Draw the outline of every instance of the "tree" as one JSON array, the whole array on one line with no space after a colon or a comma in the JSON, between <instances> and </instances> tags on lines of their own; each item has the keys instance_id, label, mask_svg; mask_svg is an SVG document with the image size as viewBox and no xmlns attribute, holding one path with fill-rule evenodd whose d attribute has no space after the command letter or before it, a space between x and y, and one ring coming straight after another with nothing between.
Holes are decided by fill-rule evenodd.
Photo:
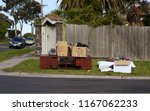
<instances>
[{"instance_id":1,"label":"tree","mask_svg":"<svg viewBox=\"0 0 150 111\"><path fill-rule=\"evenodd\" d=\"M25 38L29 37L33 37L32 33L26 33L22 36Z\"/></svg>"},{"instance_id":2,"label":"tree","mask_svg":"<svg viewBox=\"0 0 150 111\"><path fill-rule=\"evenodd\" d=\"M8 37L10 38L14 38L15 36L15 30L8 30ZM19 29L18 31L17 29L17 35L21 34L20 33Z\"/></svg>"},{"instance_id":3,"label":"tree","mask_svg":"<svg viewBox=\"0 0 150 111\"><path fill-rule=\"evenodd\" d=\"M35 17L39 17L40 9L41 9L41 5L37 2L34 0L1 0L6 4L4 5L6 6L2 7L3 11L4 11L13 17L15 29L15 35L17 35L17 26L16 28L17 23L20 23L21 31L22 33L23 23L23 22L27 23L30 22L30 21L35 19Z\"/></svg>"},{"instance_id":4,"label":"tree","mask_svg":"<svg viewBox=\"0 0 150 111\"><path fill-rule=\"evenodd\" d=\"M21 16L25 23L26 21L26 23L30 22L35 19L40 17L40 15L39 15L41 12L41 4L39 2L33 1L31 2L27 2L24 6L20 11L21 12L18 12L20 16Z\"/></svg>"},{"instance_id":5,"label":"tree","mask_svg":"<svg viewBox=\"0 0 150 111\"><path fill-rule=\"evenodd\" d=\"M67 22L72 23L76 23L83 24L81 23L91 24L95 26L102 25L114 24L118 25L122 25L127 22L126 21L130 22L131 19L128 18L138 18L138 17L137 14L133 14L131 11L131 10L135 5L139 4L144 10L145 11L147 10L146 5L147 7L146 2L148 1L134 0L61 0L61 1L60 6L61 10L60 11L56 11L54 12L59 14L66 19ZM60 0L59 0L56 2L60 1ZM127 19L126 17L127 15ZM138 20L140 19L136 19Z\"/></svg>"},{"instance_id":6,"label":"tree","mask_svg":"<svg viewBox=\"0 0 150 111\"><path fill-rule=\"evenodd\" d=\"M150 14L149 9L149 2L147 1L142 1L138 0L135 2L134 0L134 2L130 7L127 14L127 21L128 21L130 25L141 25L145 24L144 21L140 20L145 16L148 16Z\"/></svg>"},{"instance_id":7,"label":"tree","mask_svg":"<svg viewBox=\"0 0 150 111\"><path fill-rule=\"evenodd\" d=\"M143 21L143 25L146 26L150 26L150 15L148 15L144 17Z\"/></svg>"},{"instance_id":8,"label":"tree","mask_svg":"<svg viewBox=\"0 0 150 111\"><path fill-rule=\"evenodd\" d=\"M124 4L123 4L122 0L75 0L62 0L60 4L60 8L63 10L61 16L62 14L67 21L67 22L74 23L78 23L85 24L83 23L90 24L95 26L102 25L107 25L115 22L116 21L114 21L110 19L118 17L119 22L116 22L117 24L121 24L122 18L120 18L118 14L118 9L120 12L120 9L124 8Z\"/></svg>"},{"instance_id":9,"label":"tree","mask_svg":"<svg viewBox=\"0 0 150 111\"><path fill-rule=\"evenodd\" d=\"M12 24L12 21L6 16L2 13L0 13L0 24L1 22L0 29L0 40L5 38L5 35L8 31L8 27L9 29Z\"/></svg>"},{"instance_id":10,"label":"tree","mask_svg":"<svg viewBox=\"0 0 150 111\"><path fill-rule=\"evenodd\" d=\"M68 10L72 8L83 8L84 4L85 6L85 1L87 0L61 0L60 6L60 8L64 10ZM58 3L60 0L57 0L57 4Z\"/></svg>"},{"instance_id":11,"label":"tree","mask_svg":"<svg viewBox=\"0 0 150 111\"><path fill-rule=\"evenodd\" d=\"M41 7L40 3L39 3L35 1L30 1L32 2L27 2L23 7L17 10L16 16L19 17L18 20L19 24L20 22L21 32L22 32L23 25L24 21L26 23L32 22L34 19L39 18L40 18L40 15L39 15L41 12Z\"/></svg>"},{"instance_id":12,"label":"tree","mask_svg":"<svg viewBox=\"0 0 150 111\"><path fill-rule=\"evenodd\" d=\"M65 10L69 10L73 8L82 8L86 6L95 3L93 4L97 3L97 6L103 10L106 10L114 8L115 9L124 7L123 1L121 0L61 0L60 7L61 9ZM60 0L57 0L58 3Z\"/></svg>"},{"instance_id":13,"label":"tree","mask_svg":"<svg viewBox=\"0 0 150 111\"><path fill-rule=\"evenodd\" d=\"M25 4L23 3L27 1L25 0L2 0L5 4L6 5L2 8L3 10L4 11L13 17L14 21L15 32L15 36L17 36L17 25L16 27L18 20L19 15L18 17L17 14L17 10L23 6Z\"/></svg>"}]
</instances>

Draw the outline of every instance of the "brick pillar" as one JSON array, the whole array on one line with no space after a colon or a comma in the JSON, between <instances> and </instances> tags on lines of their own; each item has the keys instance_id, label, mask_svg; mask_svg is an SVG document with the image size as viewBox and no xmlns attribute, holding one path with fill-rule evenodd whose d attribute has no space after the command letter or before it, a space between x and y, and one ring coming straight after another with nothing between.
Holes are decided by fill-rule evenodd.
<instances>
[{"instance_id":1,"label":"brick pillar","mask_svg":"<svg viewBox=\"0 0 150 111\"><path fill-rule=\"evenodd\" d=\"M41 25L35 25L35 36L36 34L35 39L35 56L40 56L41 54Z\"/></svg>"},{"instance_id":2,"label":"brick pillar","mask_svg":"<svg viewBox=\"0 0 150 111\"><path fill-rule=\"evenodd\" d=\"M56 41L61 41L63 36L63 22L56 22Z\"/></svg>"}]
</instances>

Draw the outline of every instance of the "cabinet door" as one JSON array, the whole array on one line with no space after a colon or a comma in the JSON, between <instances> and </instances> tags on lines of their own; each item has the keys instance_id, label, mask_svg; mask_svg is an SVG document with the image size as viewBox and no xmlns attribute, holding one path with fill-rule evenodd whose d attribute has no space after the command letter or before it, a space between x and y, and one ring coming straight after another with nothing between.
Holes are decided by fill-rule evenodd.
<instances>
[{"instance_id":1,"label":"cabinet door","mask_svg":"<svg viewBox=\"0 0 150 111\"><path fill-rule=\"evenodd\" d=\"M82 64L81 68L86 70L90 70L92 67L92 59L88 57L82 59Z\"/></svg>"},{"instance_id":2,"label":"cabinet door","mask_svg":"<svg viewBox=\"0 0 150 111\"><path fill-rule=\"evenodd\" d=\"M76 62L75 65L78 66L82 66L83 62L83 59L81 58L76 58Z\"/></svg>"},{"instance_id":3,"label":"cabinet door","mask_svg":"<svg viewBox=\"0 0 150 111\"><path fill-rule=\"evenodd\" d=\"M47 56L40 56L40 68L41 68L45 69L50 68L49 57Z\"/></svg>"},{"instance_id":4,"label":"cabinet door","mask_svg":"<svg viewBox=\"0 0 150 111\"><path fill-rule=\"evenodd\" d=\"M58 58L56 57L50 57L50 64L51 68L58 68L58 64L59 66L58 62Z\"/></svg>"}]
</instances>

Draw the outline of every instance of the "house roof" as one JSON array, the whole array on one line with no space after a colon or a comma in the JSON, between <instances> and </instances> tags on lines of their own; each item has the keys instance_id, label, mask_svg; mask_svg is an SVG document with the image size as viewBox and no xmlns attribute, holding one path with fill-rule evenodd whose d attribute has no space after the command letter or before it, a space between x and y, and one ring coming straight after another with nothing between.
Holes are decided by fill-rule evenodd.
<instances>
[{"instance_id":1,"label":"house roof","mask_svg":"<svg viewBox=\"0 0 150 111\"><path fill-rule=\"evenodd\" d=\"M62 21L63 19L59 16L55 14L50 14L45 17L47 17L52 20L57 21Z\"/></svg>"},{"instance_id":2,"label":"house roof","mask_svg":"<svg viewBox=\"0 0 150 111\"><path fill-rule=\"evenodd\" d=\"M143 16L150 14L150 7L149 5L145 11L141 6L134 6L130 11L138 15Z\"/></svg>"},{"instance_id":3,"label":"house roof","mask_svg":"<svg viewBox=\"0 0 150 111\"><path fill-rule=\"evenodd\" d=\"M48 14L50 15L47 15L44 19L42 23L42 25L46 25L44 24L48 22L53 25L57 23L62 23L63 21L63 20L60 16L52 14Z\"/></svg>"}]
</instances>

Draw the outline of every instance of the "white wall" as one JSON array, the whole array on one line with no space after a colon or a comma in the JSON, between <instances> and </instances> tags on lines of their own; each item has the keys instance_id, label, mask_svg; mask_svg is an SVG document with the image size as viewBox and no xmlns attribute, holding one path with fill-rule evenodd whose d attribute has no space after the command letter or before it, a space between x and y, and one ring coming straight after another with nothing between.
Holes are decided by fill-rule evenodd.
<instances>
[{"instance_id":1,"label":"white wall","mask_svg":"<svg viewBox=\"0 0 150 111\"><path fill-rule=\"evenodd\" d=\"M56 26L51 26L45 25L47 26L43 26L42 29L42 55L48 55L51 48L55 48L56 50Z\"/></svg>"}]
</instances>

